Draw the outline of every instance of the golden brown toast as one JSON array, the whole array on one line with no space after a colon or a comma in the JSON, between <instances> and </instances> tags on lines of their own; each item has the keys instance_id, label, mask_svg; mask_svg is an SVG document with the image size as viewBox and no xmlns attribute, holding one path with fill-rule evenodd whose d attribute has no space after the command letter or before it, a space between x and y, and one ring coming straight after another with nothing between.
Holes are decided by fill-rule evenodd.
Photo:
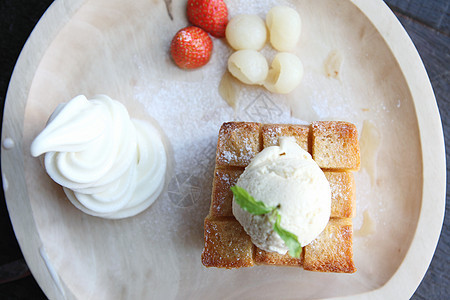
<instances>
[{"instance_id":1,"label":"golden brown toast","mask_svg":"<svg viewBox=\"0 0 450 300\"><path fill-rule=\"evenodd\" d=\"M211 266L225 268L235 268L253 266L254 262L253 256L254 254L254 246L250 238L246 233L243 228L237 220L233 218L207 218L205 220L205 249L202 255L202 263L206 266Z\"/></svg>"},{"instance_id":2,"label":"golden brown toast","mask_svg":"<svg viewBox=\"0 0 450 300\"><path fill-rule=\"evenodd\" d=\"M219 132L216 156L216 164L214 177L210 211L205 220L205 245L202 255L202 262L206 267L233 268L247 267L257 265L302 266L306 270L326 272L337 272L354 273L356 269L353 261L352 244L352 218L355 212L353 175L350 171L358 169L360 163L358 137L356 128L352 123L334 121L314 122L310 126L300 125L264 124L248 122L231 122L223 124ZM232 203L233 195L230 189L235 183L253 157L264 148L278 144L278 139L284 136L294 137L301 147L311 153L314 159L324 171L331 187L331 218L325 230L310 244L304 247L300 258L292 258L287 254L281 255L277 253L264 251L253 245L250 238L232 214Z\"/></svg>"},{"instance_id":3,"label":"golden brown toast","mask_svg":"<svg viewBox=\"0 0 450 300\"><path fill-rule=\"evenodd\" d=\"M323 171L330 185L332 202L331 209L331 217L340 218L353 218L355 213L355 201L354 180L353 173L345 171L340 172Z\"/></svg>"},{"instance_id":4,"label":"golden brown toast","mask_svg":"<svg viewBox=\"0 0 450 300\"><path fill-rule=\"evenodd\" d=\"M303 266L305 270L329 272L337 272L352 273L356 271L356 269L353 261L352 240L352 223L351 219L341 218L331 218L323 232L312 242L303 248L304 252L304 261Z\"/></svg>"},{"instance_id":5,"label":"golden brown toast","mask_svg":"<svg viewBox=\"0 0 450 300\"><path fill-rule=\"evenodd\" d=\"M327 121L322 122L313 122L311 125L312 133L311 138L312 142L311 153L313 158L321 168L333 170L358 170L360 166L360 154L357 130L353 124L345 122Z\"/></svg>"}]
</instances>

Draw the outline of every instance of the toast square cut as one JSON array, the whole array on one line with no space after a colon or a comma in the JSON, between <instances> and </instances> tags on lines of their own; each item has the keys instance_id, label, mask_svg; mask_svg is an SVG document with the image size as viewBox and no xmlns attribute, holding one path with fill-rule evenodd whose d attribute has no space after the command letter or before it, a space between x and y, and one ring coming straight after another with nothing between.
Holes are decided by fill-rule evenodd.
<instances>
[{"instance_id":1,"label":"toast square cut","mask_svg":"<svg viewBox=\"0 0 450 300\"><path fill-rule=\"evenodd\" d=\"M303 267L305 270L326 272L351 273L356 272L356 270L353 260L352 239L353 231L351 219L335 218L331 218L323 232L312 242L308 245L304 247L304 258Z\"/></svg>"},{"instance_id":2,"label":"toast square cut","mask_svg":"<svg viewBox=\"0 0 450 300\"><path fill-rule=\"evenodd\" d=\"M285 255L274 252L268 252L259 248L255 246L256 251L255 252L255 263L258 264L268 265L285 266L302 266L303 257L303 253L299 258L295 258L291 257L288 253L284 254Z\"/></svg>"},{"instance_id":3,"label":"toast square cut","mask_svg":"<svg viewBox=\"0 0 450 300\"><path fill-rule=\"evenodd\" d=\"M230 169L217 168L214 175L213 184L212 196L211 200L210 215L215 217L228 216L233 216L232 209L232 202L233 196L232 192L230 188L235 185L240 175L243 173L244 169L240 169L236 168Z\"/></svg>"},{"instance_id":4,"label":"toast square cut","mask_svg":"<svg viewBox=\"0 0 450 300\"><path fill-rule=\"evenodd\" d=\"M263 149L270 146L279 145L279 137L294 137L299 145L306 151L308 151L309 126L303 125L275 124L264 124L262 127Z\"/></svg>"},{"instance_id":5,"label":"toast square cut","mask_svg":"<svg viewBox=\"0 0 450 300\"><path fill-rule=\"evenodd\" d=\"M253 266L254 262L253 258L254 246L251 240L237 220L233 218L214 219L210 218L206 218L204 223L205 225L205 247L202 256L202 263L206 266L212 266L222 268L236 268Z\"/></svg>"},{"instance_id":6,"label":"toast square cut","mask_svg":"<svg viewBox=\"0 0 450 300\"><path fill-rule=\"evenodd\" d=\"M322 121L320 122L312 122L311 127L312 133L311 137L312 147L312 157L321 168L336 170L358 170L360 166L360 153L356 126L350 123L341 121Z\"/></svg>"},{"instance_id":7,"label":"toast square cut","mask_svg":"<svg viewBox=\"0 0 450 300\"><path fill-rule=\"evenodd\" d=\"M326 177L329 182L331 191L331 217L351 218L354 217L355 211L355 199L354 178L353 173L349 172L331 172L325 171L324 173Z\"/></svg>"},{"instance_id":8,"label":"toast square cut","mask_svg":"<svg viewBox=\"0 0 450 300\"><path fill-rule=\"evenodd\" d=\"M220 130L217 147L216 164L220 166L229 166L246 167L254 156L260 151L262 146L260 140L260 123L244 122L230 122L223 124Z\"/></svg>"}]
</instances>

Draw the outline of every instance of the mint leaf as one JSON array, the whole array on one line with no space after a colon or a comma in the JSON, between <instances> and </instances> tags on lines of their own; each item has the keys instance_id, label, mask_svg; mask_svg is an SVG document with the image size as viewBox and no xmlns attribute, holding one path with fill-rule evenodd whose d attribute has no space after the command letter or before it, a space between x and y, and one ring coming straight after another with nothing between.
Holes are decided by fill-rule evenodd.
<instances>
[{"instance_id":1,"label":"mint leaf","mask_svg":"<svg viewBox=\"0 0 450 300\"><path fill-rule=\"evenodd\" d=\"M294 234L284 229L280 226L281 216L277 213L276 220L273 227L275 232L282 238L286 245L289 249L289 255L292 257L299 258L302 251L302 249L301 245L298 240L298 237Z\"/></svg>"},{"instance_id":2,"label":"mint leaf","mask_svg":"<svg viewBox=\"0 0 450 300\"><path fill-rule=\"evenodd\" d=\"M265 203L260 201L256 201L245 189L238 186L234 186L230 188L233 193L236 203L240 205L241 208L252 214L256 215L260 215L264 214L269 213L276 209L275 207L268 207Z\"/></svg>"},{"instance_id":3,"label":"mint leaf","mask_svg":"<svg viewBox=\"0 0 450 300\"><path fill-rule=\"evenodd\" d=\"M256 201L245 189L238 186L234 186L230 188L233 193L236 203L239 204L242 209L252 214L257 215L272 213L269 217L271 222L275 217L275 222L273 226L274 231L282 238L286 245L289 249L289 255L292 257L299 258L302 251L302 247L298 240L298 237L294 234L282 228L280 224L281 220L281 216L278 212L278 207L271 207L267 206L264 202L260 201Z\"/></svg>"}]
</instances>

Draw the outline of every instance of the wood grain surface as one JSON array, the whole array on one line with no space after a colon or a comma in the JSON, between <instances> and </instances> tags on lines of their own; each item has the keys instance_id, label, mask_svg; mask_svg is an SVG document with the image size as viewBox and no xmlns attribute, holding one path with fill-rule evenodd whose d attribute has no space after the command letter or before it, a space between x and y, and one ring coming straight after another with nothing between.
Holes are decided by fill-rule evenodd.
<instances>
[{"instance_id":1,"label":"wood grain surface","mask_svg":"<svg viewBox=\"0 0 450 300\"><path fill-rule=\"evenodd\" d=\"M450 108L448 104L450 100L449 85L450 48L449 1L443 0L424 1L418 0L403 1L390 0L386 2L396 14L415 44L422 58L434 89L443 124L446 144L447 162L447 175L449 168ZM2 107L2 113L8 83L16 60L27 38L45 10L54 1L44 0L2 0L0 4L0 54L1 70L0 83ZM22 255L16 241L9 219L3 195L0 204L0 223L2 235L0 242L0 299L41 299L46 298L33 278L24 267ZM412 299L443 299L450 295L449 260L450 255L449 206L447 202L444 223L440 240L431 264L423 280Z\"/></svg>"}]
</instances>

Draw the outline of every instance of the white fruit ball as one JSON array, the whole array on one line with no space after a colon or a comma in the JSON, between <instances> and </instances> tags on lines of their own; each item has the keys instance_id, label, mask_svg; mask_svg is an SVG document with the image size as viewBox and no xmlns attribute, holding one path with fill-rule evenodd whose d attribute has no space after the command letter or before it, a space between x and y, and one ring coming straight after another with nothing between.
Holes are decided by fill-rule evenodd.
<instances>
[{"instance_id":1,"label":"white fruit ball","mask_svg":"<svg viewBox=\"0 0 450 300\"><path fill-rule=\"evenodd\" d=\"M270 91L274 93L286 94L289 93L297 87L300 83L304 73L303 69L303 65L300 59L295 55L290 53L282 52L277 54L272 62L268 75L265 81L264 86Z\"/></svg>"},{"instance_id":2,"label":"white fruit ball","mask_svg":"<svg viewBox=\"0 0 450 300\"><path fill-rule=\"evenodd\" d=\"M229 57L228 64L228 69L231 74L242 82L250 85L257 84L262 84L266 78L268 74L268 64L266 58L262 54L255 50L239 50L234 53Z\"/></svg>"},{"instance_id":3,"label":"white fruit ball","mask_svg":"<svg viewBox=\"0 0 450 300\"><path fill-rule=\"evenodd\" d=\"M301 30L301 19L298 13L293 9L289 7L285 6L276 6L271 9L268 13L266 17L266 22L270 37L270 42L273 48L277 49L279 51L289 51L293 49L298 42L300 36Z\"/></svg>"},{"instance_id":4,"label":"white fruit ball","mask_svg":"<svg viewBox=\"0 0 450 300\"><path fill-rule=\"evenodd\" d=\"M266 42L267 38L267 31L266 26L264 22L259 16L255 15L238 15L230 20L226 28L226 38L230 46L236 50L251 49L255 50L259 50L263 48Z\"/></svg>"}]
</instances>

